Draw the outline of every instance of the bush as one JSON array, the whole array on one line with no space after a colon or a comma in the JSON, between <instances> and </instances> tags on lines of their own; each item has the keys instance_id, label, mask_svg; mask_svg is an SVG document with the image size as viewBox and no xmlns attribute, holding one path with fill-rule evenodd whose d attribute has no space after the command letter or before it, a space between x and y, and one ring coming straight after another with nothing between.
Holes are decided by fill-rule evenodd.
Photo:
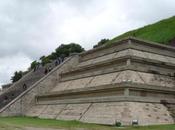
<instances>
[{"instance_id":1,"label":"bush","mask_svg":"<svg viewBox=\"0 0 175 130\"><path fill-rule=\"evenodd\" d=\"M121 125L121 122L117 121L115 124L115 126L120 127L121 127L122 123Z\"/></svg>"}]
</instances>

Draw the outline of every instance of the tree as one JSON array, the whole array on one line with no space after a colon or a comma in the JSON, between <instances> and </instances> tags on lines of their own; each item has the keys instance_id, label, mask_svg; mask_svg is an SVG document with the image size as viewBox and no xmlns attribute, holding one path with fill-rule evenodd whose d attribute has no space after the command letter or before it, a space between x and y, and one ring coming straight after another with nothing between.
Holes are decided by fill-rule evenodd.
<instances>
[{"instance_id":1,"label":"tree","mask_svg":"<svg viewBox=\"0 0 175 130\"><path fill-rule=\"evenodd\" d=\"M47 64L47 63L51 63L51 59L49 59L49 56L42 56L41 58L40 56L41 63L43 66Z\"/></svg>"},{"instance_id":2,"label":"tree","mask_svg":"<svg viewBox=\"0 0 175 130\"><path fill-rule=\"evenodd\" d=\"M98 45L94 45L93 48L95 48L103 45L109 41L109 39L102 39L96 44Z\"/></svg>"},{"instance_id":3,"label":"tree","mask_svg":"<svg viewBox=\"0 0 175 130\"><path fill-rule=\"evenodd\" d=\"M52 52L51 54L47 56L49 59L53 60L57 59L58 56L57 56L56 52Z\"/></svg>"},{"instance_id":4,"label":"tree","mask_svg":"<svg viewBox=\"0 0 175 130\"><path fill-rule=\"evenodd\" d=\"M11 77L11 79L13 83L17 81L22 78L23 74L23 72L21 71L17 71L13 74L15 75Z\"/></svg>"},{"instance_id":5,"label":"tree","mask_svg":"<svg viewBox=\"0 0 175 130\"><path fill-rule=\"evenodd\" d=\"M70 43L70 44L65 45L67 44L62 44L54 51L56 51L56 55L59 57L62 57L60 56L65 57L66 57L70 55L72 53L79 53L83 51L84 51L84 47L83 49L79 44L74 43Z\"/></svg>"},{"instance_id":6,"label":"tree","mask_svg":"<svg viewBox=\"0 0 175 130\"><path fill-rule=\"evenodd\" d=\"M33 69L40 64L40 63L35 60L35 62L34 60L31 64L31 69Z\"/></svg>"},{"instance_id":7,"label":"tree","mask_svg":"<svg viewBox=\"0 0 175 130\"><path fill-rule=\"evenodd\" d=\"M41 56L40 58L41 62L45 57L46 56Z\"/></svg>"}]
</instances>

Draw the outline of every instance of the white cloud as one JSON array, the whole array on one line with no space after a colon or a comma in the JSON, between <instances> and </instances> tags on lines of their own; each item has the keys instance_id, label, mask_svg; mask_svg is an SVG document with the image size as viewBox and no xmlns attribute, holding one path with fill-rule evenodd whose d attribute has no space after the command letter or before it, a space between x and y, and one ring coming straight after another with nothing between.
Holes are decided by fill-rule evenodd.
<instances>
[{"instance_id":1,"label":"white cloud","mask_svg":"<svg viewBox=\"0 0 175 130\"><path fill-rule=\"evenodd\" d=\"M8 81L12 78L11 77L15 71L26 70L27 70L28 67L31 62L31 59L30 59L26 56L24 54L18 53L16 55L12 56L6 56L2 58L0 58L0 77L1 81L0 84L2 85L4 83L10 82Z\"/></svg>"},{"instance_id":2,"label":"white cloud","mask_svg":"<svg viewBox=\"0 0 175 130\"><path fill-rule=\"evenodd\" d=\"M4 1L0 1L0 63L1 61L0 70L0 83L8 82L12 74L16 70L22 70L26 69L31 61L36 59L43 55L47 55L62 43L66 43L75 42L81 44L84 48L89 49L102 38L112 38L116 36L129 30L137 28L157 21L161 19L169 17L175 14L175 0L156 0L152 1L144 0L84 0L12 0L6 0ZM13 68L11 63L14 64Z\"/></svg>"}]
</instances>

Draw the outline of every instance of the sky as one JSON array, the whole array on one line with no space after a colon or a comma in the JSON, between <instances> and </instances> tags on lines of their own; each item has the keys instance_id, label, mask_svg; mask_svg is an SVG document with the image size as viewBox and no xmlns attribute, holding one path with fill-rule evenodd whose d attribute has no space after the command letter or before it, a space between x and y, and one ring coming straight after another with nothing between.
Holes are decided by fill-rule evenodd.
<instances>
[{"instance_id":1,"label":"sky","mask_svg":"<svg viewBox=\"0 0 175 130\"><path fill-rule=\"evenodd\" d=\"M47 55L53 51L61 44L67 44L72 42L77 43L87 50L92 48L100 39L106 38L110 39L127 31L141 27L175 15L175 0L1 0L0 3L0 85L10 82L11 77L15 71L23 70L23 71L27 69L32 61L39 59L40 56Z\"/></svg>"}]
</instances>

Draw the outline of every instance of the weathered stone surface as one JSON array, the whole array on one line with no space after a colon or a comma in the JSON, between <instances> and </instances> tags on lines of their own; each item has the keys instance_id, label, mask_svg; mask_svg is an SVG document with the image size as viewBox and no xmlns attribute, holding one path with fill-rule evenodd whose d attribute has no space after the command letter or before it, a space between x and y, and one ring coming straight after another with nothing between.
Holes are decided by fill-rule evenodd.
<instances>
[{"instance_id":1,"label":"weathered stone surface","mask_svg":"<svg viewBox=\"0 0 175 130\"><path fill-rule=\"evenodd\" d=\"M114 56L118 53L113 53L99 57L95 59L94 58L92 63L94 64L100 62L101 62L112 59L113 57L114 59Z\"/></svg>"},{"instance_id":2,"label":"weathered stone surface","mask_svg":"<svg viewBox=\"0 0 175 130\"><path fill-rule=\"evenodd\" d=\"M83 116L80 121L87 122L103 124L114 124L118 121L126 125L130 125L132 124L132 120L138 120L140 126L141 125L147 124L145 125L155 124L160 124L173 123L173 119L172 118L167 110L167 108L161 104L144 103L130 102L115 102L113 103L94 103L89 109Z\"/></svg>"},{"instance_id":3,"label":"weathered stone surface","mask_svg":"<svg viewBox=\"0 0 175 130\"><path fill-rule=\"evenodd\" d=\"M132 110L131 116L138 120L140 122L138 123L143 125L159 124L170 124L174 122L171 116L170 115L170 114L165 106L161 104L144 103L134 103L134 105L132 105L132 109L131 112Z\"/></svg>"},{"instance_id":4,"label":"weathered stone surface","mask_svg":"<svg viewBox=\"0 0 175 130\"><path fill-rule=\"evenodd\" d=\"M156 74L145 73L139 72L140 77L141 76L145 83L146 84L154 85L158 86L171 87L175 87L175 82L174 78L172 78L168 76L164 76Z\"/></svg>"},{"instance_id":5,"label":"weathered stone surface","mask_svg":"<svg viewBox=\"0 0 175 130\"><path fill-rule=\"evenodd\" d=\"M105 124L111 124L111 125L115 124L115 123L117 119L121 119L121 112L123 111L122 107L125 107L121 104L123 103L94 103L89 109L83 116L81 119L81 121L86 122L92 123Z\"/></svg>"},{"instance_id":6,"label":"weathered stone surface","mask_svg":"<svg viewBox=\"0 0 175 130\"><path fill-rule=\"evenodd\" d=\"M95 76L91 82L88 86L89 87L91 87L103 85L111 84L114 79L120 74L118 73L108 73L110 74L98 75L100 76Z\"/></svg>"},{"instance_id":7,"label":"weathered stone surface","mask_svg":"<svg viewBox=\"0 0 175 130\"><path fill-rule=\"evenodd\" d=\"M126 50L125 50L117 52L117 54L113 57L116 58L117 58L129 55L130 53L128 49Z\"/></svg>"},{"instance_id":8,"label":"weathered stone surface","mask_svg":"<svg viewBox=\"0 0 175 130\"><path fill-rule=\"evenodd\" d=\"M57 84L57 86L52 89L51 92L59 91L63 91L64 90L70 85L72 81L67 81L65 82L61 82Z\"/></svg>"},{"instance_id":9,"label":"weathered stone surface","mask_svg":"<svg viewBox=\"0 0 175 130\"><path fill-rule=\"evenodd\" d=\"M57 119L68 120L79 120L84 113L85 113L88 108L89 108L90 104L68 104L57 117Z\"/></svg>"},{"instance_id":10,"label":"weathered stone surface","mask_svg":"<svg viewBox=\"0 0 175 130\"><path fill-rule=\"evenodd\" d=\"M98 62L103 62L107 60L109 60L113 58L114 58L114 56L118 53L112 53L110 54L98 57L94 59L92 59L82 62L78 65L78 67L87 66L93 64L100 63Z\"/></svg>"},{"instance_id":11,"label":"weathered stone surface","mask_svg":"<svg viewBox=\"0 0 175 130\"><path fill-rule=\"evenodd\" d=\"M170 57L166 57L169 61L170 63L175 64L175 58Z\"/></svg>"},{"instance_id":12,"label":"weathered stone surface","mask_svg":"<svg viewBox=\"0 0 175 130\"><path fill-rule=\"evenodd\" d=\"M80 63L78 66L79 67L90 65L91 65L94 59L90 59L92 60L88 60Z\"/></svg>"},{"instance_id":13,"label":"weathered stone surface","mask_svg":"<svg viewBox=\"0 0 175 130\"><path fill-rule=\"evenodd\" d=\"M129 52L131 55L143 58L147 58L143 51L133 50L135 49L129 49Z\"/></svg>"},{"instance_id":14,"label":"weathered stone surface","mask_svg":"<svg viewBox=\"0 0 175 130\"><path fill-rule=\"evenodd\" d=\"M39 118L54 119L56 119L57 115L62 111L62 108L63 110L66 105L49 105L43 110L42 111L39 116Z\"/></svg>"},{"instance_id":15,"label":"weathered stone surface","mask_svg":"<svg viewBox=\"0 0 175 130\"><path fill-rule=\"evenodd\" d=\"M87 77L89 78L84 78L75 80L74 79L68 87L67 90L70 89L84 88L87 84L88 86L88 84L92 79L94 77Z\"/></svg>"},{"instance_id":16,"label":"weathered stone surface","mask_svg":"<svg viewBox=\"0 0 175 130\"><path fill-rule=\"evenodd\" d=\"M144 53L148 59L157 60L164 62L169 62L166 57L162 55L154 54L146 52L144 52Z\"/></svg>"},{"instance_id":17,"label":"weathered stone surface","mask_svg":"<svg viewBox=\"0 0 175 130\"><path fill-rule=\"evenodd\" d=\"M135 83L139 83L143 84L144 82L138 74L138 72L134 71L126 70L128 71L122 71L119 75L115 80L113 83L129 82Z\"/></svg>"},{"instance_id":18,"label":"weathered stone surface","mask_svg":"<svg viewBox=\"0 0 175 130\"><path fill-rule=\"evenodd\" d=\"M34 105L30 110L26 112L25 116L35 117L39 117L42 112L45 111L46 107L47 109L47 105Z\"/></svg>"}]
</instances>

